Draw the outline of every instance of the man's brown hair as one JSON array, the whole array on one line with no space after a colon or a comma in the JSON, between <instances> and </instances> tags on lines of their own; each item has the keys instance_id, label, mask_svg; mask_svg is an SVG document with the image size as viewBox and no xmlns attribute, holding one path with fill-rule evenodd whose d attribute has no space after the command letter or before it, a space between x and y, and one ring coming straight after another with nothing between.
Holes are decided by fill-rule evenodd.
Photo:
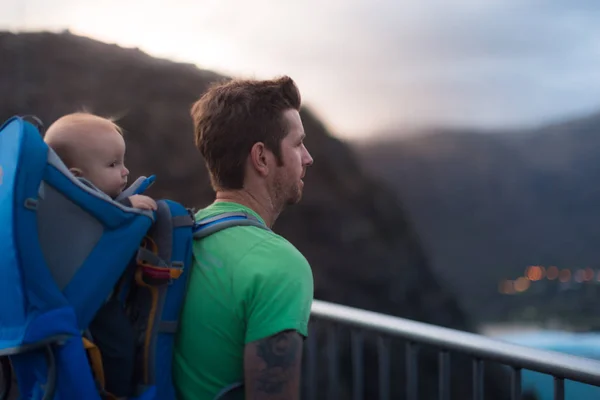
<instances>
[{"instance_id":1,"label":"man's brown hair","mask_svg":"<svg viewBox=\"0 0 600 400\"><path fill-rule=\"evenodd\" d=\"M249 80L243 79L214 83L207 91L191 108L191 115L193 119L196 145L204 158L210 175L212 185L215 190L234 190L243 188L245 162L254 143L261 142L276 156L278 163L282 166L281 151L281 142L288 132L288 128L281 115L284 111L290 109L300 110L301 97L297 87L290 77L285 76L271 80Z\"/></svg>"}]
</instances>

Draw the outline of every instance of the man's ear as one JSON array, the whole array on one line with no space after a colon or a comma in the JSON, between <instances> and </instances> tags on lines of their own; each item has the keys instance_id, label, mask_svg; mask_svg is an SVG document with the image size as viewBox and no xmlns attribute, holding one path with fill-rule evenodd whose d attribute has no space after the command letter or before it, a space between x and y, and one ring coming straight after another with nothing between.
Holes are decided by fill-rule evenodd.
<instances>
[{"instance_id":1,"label":"man's ear","mask_svg":"<svg viewBox=\"0 0 600 400\"><path fill-rule=\"evenodd\" d=\"M268 151L265 146L263 142L256 142L252 147L250 151L249 157L250 163L252 167L256 172L262 176L267 176L269 172L269 168Z\"/></svg>"},{"instance_id":2,"label":"man's ear","mask_svg":"<svg viewBox=\"0 0 600 400\"><path fill-rule=\"evenodd\" d=\"M69 171L76 177L81 177L83 174L81 169L77 168L70 168Z\"/></svg>"}]
</instances>

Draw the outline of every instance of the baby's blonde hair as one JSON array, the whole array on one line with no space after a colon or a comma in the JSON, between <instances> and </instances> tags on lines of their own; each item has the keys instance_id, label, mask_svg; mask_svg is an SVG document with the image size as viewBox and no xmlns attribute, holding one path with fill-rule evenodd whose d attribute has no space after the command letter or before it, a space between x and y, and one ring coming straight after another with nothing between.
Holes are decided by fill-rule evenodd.
<instances>
[{"instance_id":1,"label":"baby's blonde hair","mask_svg":"<svg viewBox=\"0 0 600 400\"><path fill-rule=\"evenodd\" d=\"M124 136L124 130L118 125L117 125L114 118L109 118L99 116L86 111L81 111L62 116L49 126L44 136L44 140L54 151L68 168L74 167L77 148L83 134L93 128L104 126L110 129L114 129L122 136Z\"/></svg>"}]
</instances>

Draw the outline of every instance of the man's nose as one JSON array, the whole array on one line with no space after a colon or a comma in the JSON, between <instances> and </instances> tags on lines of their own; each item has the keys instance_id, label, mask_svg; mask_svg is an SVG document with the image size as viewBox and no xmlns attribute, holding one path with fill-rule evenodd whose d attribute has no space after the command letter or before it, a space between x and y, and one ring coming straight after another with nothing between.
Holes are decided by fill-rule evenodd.
<instances>
[{"instance_id":1,"label":"man's nose","mask_svg":"<svg viewBox=\"0 0 600 400\"><path fill-rule=\"evenodd\" d=\"M314 161L312 157L308 151L306 151L306 156L305 165L308 166L312 166Z\"/></svg>"}]
</instances>

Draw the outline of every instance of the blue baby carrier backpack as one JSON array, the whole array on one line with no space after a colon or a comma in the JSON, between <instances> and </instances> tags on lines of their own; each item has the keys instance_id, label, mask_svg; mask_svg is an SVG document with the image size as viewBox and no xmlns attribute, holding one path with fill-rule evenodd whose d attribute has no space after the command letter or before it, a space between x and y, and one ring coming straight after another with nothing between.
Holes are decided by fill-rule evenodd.
<instances>
[{"instance_id":1,"label":"blue baby carrier backpack","mask_svg":"<svg viewBox=\"0 0 600 400\"><path fill-rule=\"evenodd\" d=\"M34 119L13 116L0 127L0 356L4 386L0 381L0 399L7 395L11 380L17 387L21 398L66 400L93 399L113 399L118 396L110 391L110 381L126 380L134 389L122 398L144 400L170 400L176 398L171 372L173 345L192 260L192 241L229 227L241 225L264 226L245 214L228 214L195 223L192 211L172 200L157 200L157 211L141 210L129 207L106 195L89 183L74 177L51 148L47 146ZM141 177L124 192L121 197L143 192L154 179ZM110 330L129 333L128 338L110 343ZM131 376L114 376L116 368L131 366ZM118 346L129 347L127 358L119 354ZM121 325L112 325L120 314Z\"/></svg>"}]
</instances>

